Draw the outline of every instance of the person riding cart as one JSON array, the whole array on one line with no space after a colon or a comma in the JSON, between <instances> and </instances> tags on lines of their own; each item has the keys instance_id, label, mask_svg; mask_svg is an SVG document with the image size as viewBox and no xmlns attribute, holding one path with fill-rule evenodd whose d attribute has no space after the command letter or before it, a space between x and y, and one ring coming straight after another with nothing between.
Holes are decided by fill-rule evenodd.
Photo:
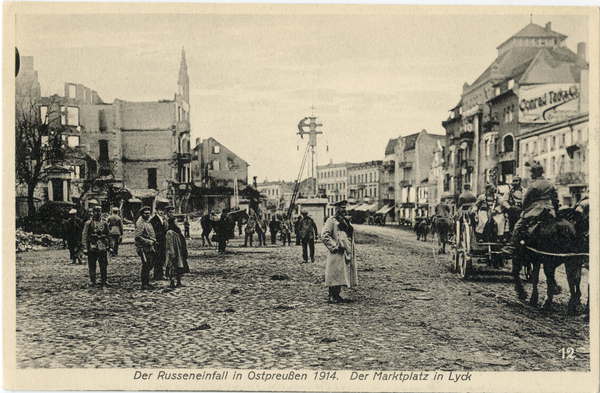
<instances>
[{"instance_id":1,"label":"person riding cart","mask_svg":"<svg viewBox=\"0 0 600 393\"><path fill-rule=\"evenodd\" d=\"M504 198L500 195L492 184L486 185L485 193L480 195L475 203L474 208L476 212L477 222L477 226L475 230L475 235L478 242L496 242L504 236L505 222L505 218L504 214L510 207Z\"/></svg>"},{"instance_id":2,"label":"person riding cart","mask_svg":"<svg viewBox=\"0 0 600 393\"><path fill-rule=\"evenodd\" d=\"M521 217L516 223L513 230L511 245L504 248L504 252L512 254L521 241L525 239L527 235L528 229L533 228L536 224L549 218L555 218L557 214L559 204L557 192L553 183L549 180L543 178L544 169L539 163L535 162L531 164L525 164L530 168L532 182L524 196L522 205L523 211Z\"/></svg>"},{"instance_id":3,"label":"person riding cart","mask_svg":"<svg viewBox=\"0 0 600 393\"><path fill-rule=\"evenodd\" d=\"M508 214L509 228L509 232L512 232L516 223L521 216L522 210L523 190L521 186L521 179L519 176L515 176L512 181L512 182L508 197L509 210Z\"/></svg>"}]
</instances>

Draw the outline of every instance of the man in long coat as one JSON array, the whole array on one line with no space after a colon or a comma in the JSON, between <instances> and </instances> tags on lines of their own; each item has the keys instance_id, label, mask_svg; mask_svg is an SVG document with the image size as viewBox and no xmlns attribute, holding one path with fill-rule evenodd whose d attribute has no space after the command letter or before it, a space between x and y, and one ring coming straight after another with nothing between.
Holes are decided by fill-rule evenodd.
<instances>
[{"instance_id":1,"label":"man in long coat","mask_svg":"<svg viewBox=\"0 0 600 393\"><path fill-rule=\"evenodd\" d=\"M156 207L155 215L149 221L153 228L155 234L156 244L156 255L154 269L154 280L160 280L164 279L164 270L166 262L166 248L165 250L166 234L168 223L164 211L164 207L162 203Z\"/></svg>"},{"instance_id":2,"label":"man in long coat","mask_svg":"<svg viewBox=\"0 0 600 393\"><path fill-rule=\"evenodd\" d=\"M83 223L77 216L77 210L72 208L69 212L69 218L65 224L65 231L64 238L66 239L68 248L70 253L70 257L72 261L72 264L82 264L82 239Z\"/></svg>"},{"instance_id":3,"label":"man in long coat","mask_svg":"<svg viewBox=\"0 0 600 393\"><path fill-rule=\"evenodd\" d=\"M181 229L176 225L174 214L175 208L171 206L166 209L168 220L168 228L166 234L166 241L165 245L166 251L166 259L167 263L166 268L167 274L170 279L170 288L182 287L181 278L182 274L188 273L190 272L187 260L188 254L185 237L181 232Z\"/></svg>"},{"instance_id":4,"label":"man in long coat","mask_svg":"<svg viewBox=\"0 0 600 393\"><path fill-rule=\"evenodd\" d=\"M335 215L327 220L322 230L322 236L323 242L329 251L326 267L325 278L325 283L329 288L329 301L340 302L345 300L340 296L341 286L353 287L358 285L357 276L357 269L354 244L353 227L345 216L347 201L343 200L334 204L336 211Z\"/></svg>"}]
</instances>

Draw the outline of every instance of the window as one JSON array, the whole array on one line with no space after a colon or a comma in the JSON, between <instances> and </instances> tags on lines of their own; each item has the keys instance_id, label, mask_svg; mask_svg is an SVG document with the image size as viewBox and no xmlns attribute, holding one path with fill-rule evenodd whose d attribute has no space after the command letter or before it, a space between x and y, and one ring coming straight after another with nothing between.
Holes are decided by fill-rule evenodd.
<instances>
[{"instance_id":1,"label":"window","mask_svg":"<svg viewBox=\"0 0 600 393\"><path fill-rule=\"evenodd\" d=\"M68 136L67 139L67 145L70 147L74 147L79 146L80 139L79 136Z\"/></svg>"},{"instance_id":2,"label":"window","mask_svg":"<svg viewBox=\"0 0 600 393\"><path fill-rule=\"evenodd\" d=\"M212 170L219 171L220 169L220 162L219 160L215 160L213 161L212 162Z\"/></svg>"},{"instance_id":3,"label":"window","mask_svg":"<svg viewBox=\"0 0 600 393\"><path fill-rule=\"evenodd\" d=\"M77 107L68 107L68 124L71 125L78 126L79 124L79 108Z\"/></svg>"},{"instance_id":4,"label":"window","mask_svg":"<svg viewBox=\"0 0 600 393\"><path fill-rule=\"evenodd\" d=\"M99 110L98 113L98 121L99 131L102 132L106 132L107 128L106 123L106 118L105 111L103 110Z\"/></svg>"},{"instance_id":5,"label":"window","mask_svg":"<svg viewBox=\"0 0 600 393\"><path fill-rule=\"evenodd\" d=\"M98 141L99 145L99 161L106 161L109 159L108 140L100 140Z\"/></svg>"},{"instance_id":6,"label":"window","mask_svg":"<svg viewBox=\"0 0 600 393\"><path fill-rule=\"evenodd\" d=\"M534 141L533 143L532 152L534 155L537 154L537 141Z\"/></svg>"},{"instance_id":7,"label":"window","mask_svg":"<svg viewBox=\"0 0 600 393\"><path fill-rule=\"evenodd\" d=\"M485 147L485 157L488 157L490 154L490 143L489 139L486 138L484 143Z\"/></svg>"},{"instance_id":8,"label":"window","mask_svg":"<svg viewBox=\"0 0 600 393\"><path fill-rule=\"evenodd\" d=\"M508 89L512 89L514 86L514 80L512 79L508 81Z\"/></svg>"},{"instance_id":9,"label":"window","mask_svg":"<svg viewBox=\"0 0 600 393\"><path fill-rule=\"evenodd\" d=\"M220 146L213 146L213 154L219 154L220 152Z\"/></svg>"},{"instance_id":10,"label":"window","mask_svg":"<svg viewBox=\"0 0 600 393\"><path fill-rule=\"evenodd\" d=\"M61 119L61 125L66 125L67 123L67 110L66 106L62 106L60 107Z\"/></svg>"},{"instance_id":11,"label":"window","mask_svg":"<svg viewBox=\"0 0 600 393\"><path fill-rule=\"evenodd\" d=\"M542 138L541 149L541 153L545 153L547 150L547 140L545 137L543 140Z\"/></svg>"},{"instance_id":12,"label":"window","mask_svg":"<svg viewBox=\"0 0 600 393\"><path fill-rule=\"evenodd\" d=\"M40 119L43 125L44 124L48 124L48 118L47 120L48 112L48 107L46 106L41 106L40 109ZM579 133L580 135L580 130Z\"/></svg>"},{"instance_id":13,"label":"window","mask_svg":"<svg viewBox=\"0 0 600 393\"><path fill-rule=\"evenodd\" d=\"M566 144L566 133L562 133L561 138L562 138L561 141L561 147L564 147Z\"/></svg>"},{"instance_id":14,"label":"window","mask_svg":"<svg viewBox=\"0 0 600 393\"><path fill-rule=\"evenodd\" d=\"M507 135L504 139L504 152L512 152L514 149L514 141L512 136L511 135Z\"/></svg>"},{"instance_id":15,"label":"window","mask_svg":"<svg viewBox=\"0 0 600 393\"><path fill-rule=\"evenodd\" d=\"M551 142L550 150L553 151L555 150L556 142L556 138L557 137L553 136Z\"/></svg>"},{"instance_id":16,"label":"window","mask_svg":"<svg viewBox=\"0 0 600 393\"><path fill-rule=\"evenodd\" d=\"M71 84L70 86L69 84L69 97L72 98L76 98L76 85Z\"/></svg>"},{"instance_id":17,"label":"window","mask_svg":"<svg viewBox=\"0 0 600 393\"><path fill-rule=\"evenodd\" d=\"M156 189L157 187L157 169L155 168L148 168L147 171L147 175L148 189Z\"/></svg>"},{"instance_id":18,"label":"window","mask_svg":"<svg viewBox=\"0 0 600 393\"><path fill-rule=\"evenodd\" d=\"M526 142L524 148L524 152L526 155L529 151L529 144L527 143Z\"/></svg>"},{"instance_id":19,"label":"window","mask_svg":"<svg viewBox=\"0 0 600 393\"><path fill-rule=\"evenodd\" d=\"M553 175L554 175L555 169L556 161L555 157L552 157L551 160L550 173L548 174Z\"/></svg>"}]
</instances>

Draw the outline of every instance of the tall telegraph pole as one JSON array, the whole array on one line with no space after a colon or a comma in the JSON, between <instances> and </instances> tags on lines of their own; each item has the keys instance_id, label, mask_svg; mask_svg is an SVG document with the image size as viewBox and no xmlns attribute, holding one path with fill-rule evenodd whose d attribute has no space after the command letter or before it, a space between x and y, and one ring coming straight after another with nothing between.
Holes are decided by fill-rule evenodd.
<instances>
[{"instance_id":1,"label":"tall telegraph pole","mask_svg":"<svg viewBox=\"0 0 600 393\"><path fill-rule=\"evenodd\" d=\"M305 117L298 125L299 132L298 133L302 139L305 134L309 136L308 146L310 147L311 159L310 178L315 179L315 183L313 188L309 194L316 197L317 192L315 172L315 159L317 143L317 135L322 134L322 131L317 131L317 127L321 127L323 125L316 123L316 117L313 116L309 117ZM303 127L308 127L310 131L305 131ZM309 181L309 187L311 187L310 180ZM307 119L309 121L307 124Z\"/></svg>"}]
</instances>

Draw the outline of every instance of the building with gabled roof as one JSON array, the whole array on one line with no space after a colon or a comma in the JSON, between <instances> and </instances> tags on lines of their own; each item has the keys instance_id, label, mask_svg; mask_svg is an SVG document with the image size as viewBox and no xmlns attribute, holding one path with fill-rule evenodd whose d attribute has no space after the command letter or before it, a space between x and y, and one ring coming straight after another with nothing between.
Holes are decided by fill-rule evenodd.
<instances>
[{"instance_id":1,"label":"building with gabled roof","mask_svg":"<svg viewBox=\"0 0 600 393\"><path fill-rule=\"evenodd\" d=\"M577 54L566 47L566 36L553 31L549 22L544 28L534 24L528 25L497 47L499 55L472 84L464 83L460 104L451 110L451 115L442 124L446 130L447 140L447 149L444 166L444 190L442 198L455 203L464 184L470 184L473 192L482 193L486 183L504 183L514 174L517 167L515 139L522 124L517 118L519 105L517 91L519 86L544 84L553 81L576 81L580 70L588 68L585 59L585 44L579 44ZM498 166L499 153L502 164Z\"/></svg>"}]
</instances>

